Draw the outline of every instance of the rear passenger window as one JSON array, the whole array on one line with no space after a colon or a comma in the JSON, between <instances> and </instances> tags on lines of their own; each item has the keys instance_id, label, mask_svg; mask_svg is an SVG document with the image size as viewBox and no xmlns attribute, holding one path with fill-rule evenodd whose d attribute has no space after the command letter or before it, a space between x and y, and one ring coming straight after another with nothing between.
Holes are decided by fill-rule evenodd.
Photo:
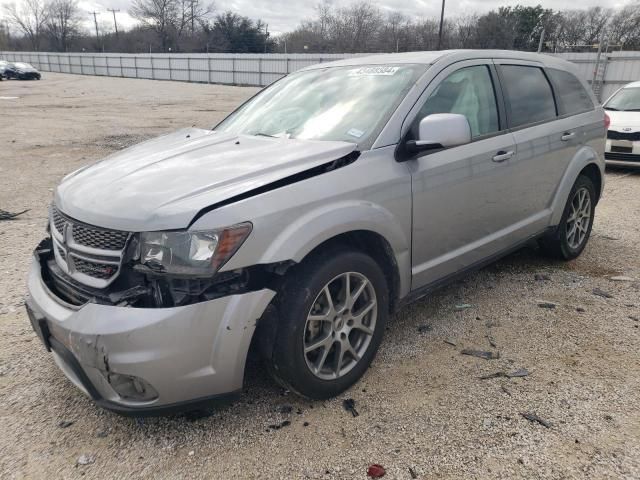
<instances>
[{"instance_id":1,"label":"rear passenger window","mask_svg":"<svg viewBox=\"0 0 640 480\"><path fill-rule=\"evenodd\" d=\"M510 114L510 122L512 127L517 127L523 125L552 119L556 117L556 108L551 87L543 71L537 67L510 65L501 65L500 69L504 83L504 88Z\"/></svg>"},{"instance_id":2,"label":"rear passenger window","mask_svg":"<svg viewBox=\"0 0 640 480\"><path fill-rule=\"evenodd\" d=\"M547 69L547 72L554 86L558 103L559 115L575 114L587 111L594 110L593 102L579 80L572 74L565 71L554 69Z\"/></svg>"}]
</instances>

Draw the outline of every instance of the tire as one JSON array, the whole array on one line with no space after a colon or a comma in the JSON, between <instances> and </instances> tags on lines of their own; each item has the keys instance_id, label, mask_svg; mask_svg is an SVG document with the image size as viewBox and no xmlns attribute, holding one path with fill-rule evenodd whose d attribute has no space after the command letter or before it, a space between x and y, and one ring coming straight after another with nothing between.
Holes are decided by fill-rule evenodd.
<instances>
[{"instance_id":1,"label":"tire","mask_svg":"<svg viewBox=\"0 0 640 480\"><path fill-rule=\"evenodd\" d=\"M304 397L319 400L336 396L357 382L372 362L383 336L388 315L389 295L388 285L382 269L371 257L358 251L338 248L314 254L290 271L276 298L277 329L268 365L272 376L284 387ZM347 277L349 281L350 301L345 301ZM334 308L330 309L329 298L331 298Z\"/></svg>"},{"instance_id":2,"label":"tire","mask_svg":"<svg viewBox=\"0 0 640 480\"><path fill-rule=\"evenodd\" d=\"M577 258L582 252L586 246L592 229L595 211L596 197L595 186L589 177L580 175L573 186L564 209L559 225L553 233L541 239L539 244L544 253L553 258L567 261ZM573 219L577 208L578 221ZM588 213L584 208L588 199Z\"/></svg>"}]
</instances>

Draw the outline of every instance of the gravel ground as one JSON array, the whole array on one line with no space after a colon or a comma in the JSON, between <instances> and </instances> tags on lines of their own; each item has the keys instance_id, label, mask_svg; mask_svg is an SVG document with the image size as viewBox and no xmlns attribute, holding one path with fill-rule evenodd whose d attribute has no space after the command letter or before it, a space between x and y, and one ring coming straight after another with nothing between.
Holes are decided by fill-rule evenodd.
<instances>
[{"instance_id":1,"label":"gravel ground","mask_svg":"<svg viewBox=\"0 0 640 480\"><path fill-rule=\"evenodd\" d=\"M605 195L598 207L592 238L582 257L570 263L549 262L530 248L519 252L399 312L391 322L376 361L361 381L341 398L325 402L308 402L287 394L271 382L257 360L248 367L245 392L239 401L202 419L184 416L136 421L98 409L62 376L31 330L23 306L26 273L31 251L44 234L46 211L54 187L67 172L142 139L185 126L208 127L257 90L246 88L77 76L45 73L42 82L0 82L0 210L31 210L16 220L0 224L0 478L122 478L126 476L172 478L365 479L368 465L376 462L386 467L388 479L535 478L569 479L640 478L640 355L640 257L640 173L609 171ZM500 352L499 359L485 360L459 354L464 347ZM495 372L510 372L526 368L528 377L480 379ZM342 409L342 401L349 397L355 399L358 417ZM533 413L549 423L549 428L523 418L522 413ZM611 299L593 294L595 288L610 293ZM556 308L540 308L539 301L554 302ZM625 276L637 280L613 281L611 276Z\"/></svg>"}]
</instances>

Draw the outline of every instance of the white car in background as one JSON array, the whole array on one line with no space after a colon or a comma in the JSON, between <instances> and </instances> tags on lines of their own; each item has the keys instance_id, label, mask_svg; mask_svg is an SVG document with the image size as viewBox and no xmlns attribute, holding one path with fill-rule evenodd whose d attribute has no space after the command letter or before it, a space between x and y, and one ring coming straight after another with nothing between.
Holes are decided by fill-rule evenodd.
<instances>
[{"instance_id":1,"label":"white car in background","mask_svg":"<svg viewBox=\"0 0 640 480\"><path fill-rule=\"evenodd\" d=\"M610 122L607 133L605 152L605 160L608 165L623 166L633 166L640 167L640 81L627 84L614 93L603 105Z\"/></svg>"}]
</instances>

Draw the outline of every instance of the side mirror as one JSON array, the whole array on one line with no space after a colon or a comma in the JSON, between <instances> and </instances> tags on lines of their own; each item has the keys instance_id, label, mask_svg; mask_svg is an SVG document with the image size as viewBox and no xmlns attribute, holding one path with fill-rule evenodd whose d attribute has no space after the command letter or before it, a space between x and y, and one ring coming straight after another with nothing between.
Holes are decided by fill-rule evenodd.
<instances>
[{"instance_id":1,"label":"side mirror","mask_svg":"<svg viewBox=\"0 0 640 480\"><path fill-rule=\"evenodd\" d=\"M428 115L420 121L419 128L419 139L415 141L411 141L407 142L407 147L410 152L415 153L427 150L433 149L453 147L469 143L471 140L471 131L469 123L466 117L460 114L446 113Z\"/></svg>"}]
</instances>

